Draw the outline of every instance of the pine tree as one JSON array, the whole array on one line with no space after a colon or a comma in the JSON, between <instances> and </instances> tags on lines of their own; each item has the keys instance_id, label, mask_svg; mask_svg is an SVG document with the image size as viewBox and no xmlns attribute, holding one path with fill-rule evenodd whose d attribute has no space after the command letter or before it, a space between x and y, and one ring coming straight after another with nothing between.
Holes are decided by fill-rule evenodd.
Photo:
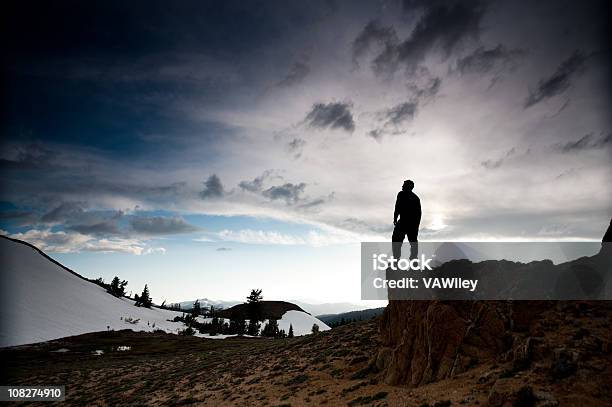
<instances>
[{"instance_id":1,"label":"pine tree","mask_svg":"<svg viewBox=\"0 0 612 407\"><path fill-rule=\"evenodd\" d=\"M279 333L278 321L275 319L269 319L269 320L264 327L262 331L261 336L270 337L277 337Z\"/></svg>"},{"instance_id":2,"label":"pine tree","mask_svg":"<svg viewBox=\"0 0 612 407\"><path fill-rule=\"evenodd\" d=\"M254 322L262 321L261 309L261 305L260 303L263 298L261 289L253 289L250 294L247 298L248 316L250 321L256 321Z\"/></svg>"},{"instance_id":3,"label":"pine tree","mask_svg":"<svg viewBox=\"0 0 612 407\"><path fill-rule=\"evenodd\" d=\"M192 310L192 315L194 315L196 317L200 315L201 315L201 307L199 301L200 300L196 300L193 305Z\"/></svg>"},{"instance_id":4,"label":"pine tree","mask_svg":"<svg viewBox=\"0 0 612 407\"><path fill-rule=\"evenodd\" d=\"M111 282L107 290L110 293L114 296L120 298L124 296L125 294L125 288L128 283L125 279L121 281L116 275Z\"/></svg>"},{"instance_id":5,"label":"pine tree","mask_svg":"<svg viewBox=\"0 0 612 407\"><path fill-rule=\"evenodd\" d=\"M230 334L243 335L246 333L247 326L245 320L240 318L235 318L230 320L229 331Z\"/></svg>"},{"instance_id":6,"label":"pine tree","mask_svg":"<svg viewBox=\"0 0 612 407\"><path fill-rule=\"evenodd\" d=\"M148 286L146 283L145 286L140 296L135 296L135 298L137 298L135 306L142 306L147 308L151 308L152 303L152 299L149 292Z\"/></svg>"},{"instance_id":7,"label":"pine tree","mask_svg":"<svg viewBox=\"0 0 612 407\"><path fill-rule=\"evenodd\" d=\"M319 333L320 329L320 328L316 323L314 324L313 324L311 332L313 333L311 334L315 334L315 335Z\"/></svg>"},{"instance_id":8,"label":"pine tree","mask_svg":"<svg viewBox=\"0 0 612 407\"><path fill-rule=\"evenodd\" d=\"M261 326L260 323L256 320L250 320L248 326L247 330L247 334L252 336L256 336L260 333L259 332Z\"/></svg>"},{"instance_id":9,"label":"pine tree","mask_svg":"<svg viewBox=\"0 0 612 407\"><path fill-rule=\"evenodd\" d=\"M290 324L288 335L288 338L293 338L294 336L294 332L292 324Z\"/></svg>"},{"instance_id":10,"label":"pine tree","mask_svg":"<svg viewBox=\"0 0 612 407\"><path fill-rule=\"evenodd\" d=\"M263 298L262 293L262 289L252 289L250 294L247 298L247 302L250 303L255 303L260 302Z\"/></svg>"}]
</instances>

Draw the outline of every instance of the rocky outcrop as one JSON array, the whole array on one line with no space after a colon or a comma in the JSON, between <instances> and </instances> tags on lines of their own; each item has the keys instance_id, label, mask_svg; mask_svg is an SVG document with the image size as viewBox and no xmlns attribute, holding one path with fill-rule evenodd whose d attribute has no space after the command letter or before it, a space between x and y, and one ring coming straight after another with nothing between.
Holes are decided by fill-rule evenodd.
<instances>
[{"instance_id":1,"label":"rocky outcrop","mask_svg":"<svg viewBox=\"0 0 612 407\"><path fill-rule=\"evenodd\" d=\"M504 354L507 361L512 361L512 369L520 371L529 365L535 341L531 339L523 342L516 342L516 332L534 336L541 336L541 325L538 321L543 312L559 304L552 301L444 301L437 300L411 301L391 300L380 321L380 332L382 348L373 364L387 384L416 386L444 379L461 373L480 362L499 358ZM597 290L592 298L600 298L603 289L610 277L610 256L602 251L599 255L579 259L553 267L551 262L533 262L524 267L547 268L562 282L565 275L572 277L577 281L571 284L572 292L561 298L584 298L590 291ZM566 372L572 358L559 357L557 372ZM461 260L452 264L447 263L448 267L457 267L466 264ZM610 240L610 227L603 241ZM573 291L582 290L577 294Z\"/></svg>"},{"instance_id":2,"label":"rocky outcrop","mask_svg":"<svg viewBox=\"0 0 612 407\"><path fill-rule=\"evenodd\" d=\"M512 326L516 329L527 328L532 318L545 303L530 303L532 304L486 301L391 301L382 317L380 326L381 340L384 347L380 352L376 364L388 384L402 384L415 386L443 379L463 372L480 361L493 358L503 352L510 350L512 343L512 338L509 332Z\"/></svg>"}]
</instances>

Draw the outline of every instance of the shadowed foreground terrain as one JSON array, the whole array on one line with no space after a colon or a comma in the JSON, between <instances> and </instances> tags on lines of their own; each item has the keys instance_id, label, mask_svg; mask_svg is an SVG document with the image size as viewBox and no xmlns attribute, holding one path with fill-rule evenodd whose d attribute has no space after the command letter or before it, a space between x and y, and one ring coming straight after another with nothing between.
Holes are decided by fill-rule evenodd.
<instances>
[{"instance_id":1,"label":"shadowed foreground terrain","mask_svg":"<svg viewBox=\"0 0 612 407\"><path fill-rule=\"evenodd\" d=\"M4 362L2 383L36 385L66 384L68 405L177 405L355 405L492 405L545 406L566 405L599 406L612 404L612 329L612 308L610 303L560 302L541 314L532 330L511 333L507 350L487 360L473 360L467 370L450 378L414 387L385 385L376 365L376 355L381 346L378 337L379 319L350 324L313 336L277 340L238 338L212 340L158 333L137 333L129 331L94 333L33 345L0 350L0 356ZM130 346L130 350L118 351L118 346ZM97 350L105 351L102 355L93 354Z\"/></svg>"}]
</instances>

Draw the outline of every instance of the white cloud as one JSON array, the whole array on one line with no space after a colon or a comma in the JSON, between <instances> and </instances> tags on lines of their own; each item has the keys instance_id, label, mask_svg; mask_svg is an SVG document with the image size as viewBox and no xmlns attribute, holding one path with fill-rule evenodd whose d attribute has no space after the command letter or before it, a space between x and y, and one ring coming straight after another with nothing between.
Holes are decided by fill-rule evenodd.
<instances>
[{"instance_id":1,"label":"white cloud","mask_svg":"<svg viewBox=\"0 0 612 407\"><path fill-rule=\"evenodd\" d=\"M127 253L137 255L143 255L157 253L165 253L165 249L160 247L151 247L146 243L142 241L134 239L118 238L110 238L98 239L75 232L70 232L60 231L54 232L48 229L32 229L22 233L9 234L9 237L25 241L33 245L46 252L61 253L70 253L83 251L108 253L113 252Z\"/></svg>"}]
</instances>

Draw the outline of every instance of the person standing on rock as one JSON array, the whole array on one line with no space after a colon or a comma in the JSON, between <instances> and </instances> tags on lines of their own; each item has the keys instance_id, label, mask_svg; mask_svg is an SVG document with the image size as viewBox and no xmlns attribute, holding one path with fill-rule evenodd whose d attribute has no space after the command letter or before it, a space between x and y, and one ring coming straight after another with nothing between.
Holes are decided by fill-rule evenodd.
<instances>
[{"instance_id":1,"label":"person standing on rock","mask_svg":"<svg viewBox=\"0 0 612 407\"><path fill-rule=\"evenodd\" d=\"M413 192L414 184L413 180L405 180L403 184L402 189L397 195L394 213L394 228L392 236L392 243L393 257L398 260L401 256L401 249L403 240L407 236L411 246L410 259L415 259L418 255L418 234L422 211L419 197Z\"/></svg>"}]
</instances>

